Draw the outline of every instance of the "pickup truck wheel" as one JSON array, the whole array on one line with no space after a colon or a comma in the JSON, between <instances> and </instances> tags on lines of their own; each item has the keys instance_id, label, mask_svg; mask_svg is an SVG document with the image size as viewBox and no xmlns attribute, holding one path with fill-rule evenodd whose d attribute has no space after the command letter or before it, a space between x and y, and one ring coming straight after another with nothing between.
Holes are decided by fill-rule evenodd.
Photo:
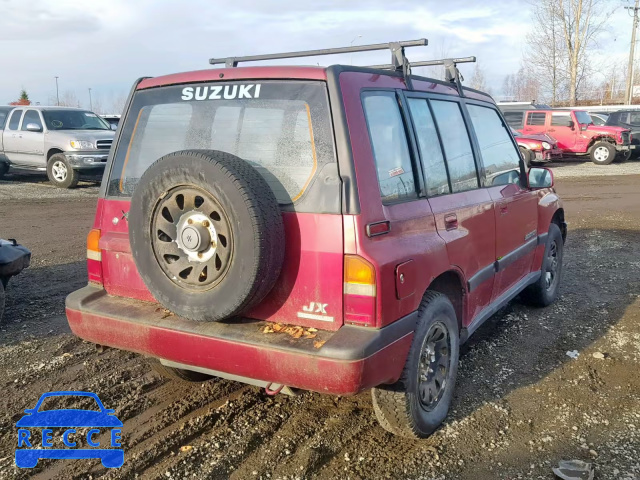
<instances>
[{"instance_id":1,"label":"pickup truck wheel","mask_svg":"<svg viewBox=\"0 0 640 480\"><path fill-rule=\"evenodd\" d=\"M616 149L611 143L607 142L596 142L590 149L589 153L591 159L594 164L601 165L607 165L611 164L614 160L616 155Z\"/></svg>"},{"instance_id":2,"label":"pickup truck wheel","mask_svg":"<svg viewBox=\"0 0 640 480\"><path fill-rule=\"evenodd\" d=\"M561 231L557 224L551 223L549 228L543 261L541 271L541 276L539 280L525 289L522 294L523 299L528 303L537 306L544 307L550 305L557 299L562 270L563 254L563 248L564 244Z\"/></svg>"},{"instance_id":3,"label":"pickup truck wheel","mask_svg":"<svg viewBox=\"0 0 640 480\"><path fill-rule=\"evenodd\" d=\"M137 268L145 284L157 301L176 314L195 321L218 321L237 315L255 305L272 289L279 276L284 261L285 235L282 214L274 193L266 181L248 162L226 152L205 150L187 150L166 155L150 166L142 176L134 192L129 213L129 235L132 252Z\"/></svg>"},{"instance_id":4,"label":"pickup truck wheel","mask_svg":"<svg viewBox=\"0 0 640 480\"><path fill-rule=\"evenodd\" d=\"M519 147L520 152L523 159L528 169L531 165L532 161L532 157L534 157L534 155L531 151L524 147Z\"/></svg>"},{"instance_id":5,"label":"pickup truck wheel","mask_svg":"<svg viewBox=\"0 0 640 480\"><path fill-rule=\"evenodd\" d=\"M0 325L2 325L3 321L3 316L5 304L5 294L4 283L1 278L0 281Z\"/></svg>"},{"instance_id":6,"label":"pickup truck wheel","mask_svg":"<svg viewBox=\"0 0 640 480\"><path fill-rule=\"evenodd\" d=\"M0 162L0 179L2 179L6 174L9 170L9 164L8 164L5 162Z\"/></svg>"},{"instance_id":7,"label":"pickup truck wheel","mask_svg":"<svg viewBox=\"0 0 640 480\"><path fill-rule=\"evenodd\" d=\"M426 293L419 308L419 316L413 340L402 375L396 384L376 387L372 391L373 406L377 418L382 427L394 434L410 438L423 438L428 436L439 427L447 415L452 399L457 372L459 349L459 331L455 311L449 299L443 294L431 291Z\"/></svg>"},{"instance_id":8,"label":"pickup truck wheel","mask_svg":"<svg viewBox=\"0 0 640 480\"><path fill-rule=\"evenodd\" d=\"M73 169L66 158L63 154L54 154L49 160L47 166L47 174L50 182L55 186L61 188L72 188L76 187L79 181L79 175L78 171Z\"/></svg>"},{"instance_id":9,"label":"pickup truck wheel","mask_svg":"<svg viewBox=\"0 0 640 480\"><path fill-rule=\"evenodd\" d=\"M183 382L202 382L210 380L215 377L203 373L189 370L173 368L164 365L159 361L155 359L148 361L154 371L165 378L176 380Z\"/></svg>"}]
</instances>

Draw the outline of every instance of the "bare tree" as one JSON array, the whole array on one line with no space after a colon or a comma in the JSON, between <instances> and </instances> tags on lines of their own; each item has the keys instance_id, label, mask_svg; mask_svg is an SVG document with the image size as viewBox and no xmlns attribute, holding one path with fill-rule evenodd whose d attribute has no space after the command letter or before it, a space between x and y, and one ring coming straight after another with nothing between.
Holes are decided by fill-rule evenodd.
<instances>
[{"instance_id":1,"label":"bare tree","mask_svg":"<svg viewBox=\"0 0 640 480\"><path fill-rule=\"evenodd\" d=\"M503 83L503 95L510 100L515 101L535 101L540 99L541 87L540 82L537 75L528 67L521 65L517 73L513 74L507 75Z\"/></svg>"},{"instance_id":2,"label":"bare tree","mask_svg":"<svg viewBox=\"0 0 640 480\"><path fill-rule=\"evenodd\" d=\"M538 71L544 86L543 91L550 101L552 107L556 106L562 83L566 82L566 45L562 33L560 19L558 12L558 0L536 0L532 5L532 29L527 36L527 59Z\"/></svg>"},{"instance_id":3,"label":"bare tree","mask_svg":"<svg viewBox=\"0 0 640 480\"><path fill-rule=\"evenodd\" d=\"M569 102L570 106L576 105L580 77L587 72L588 52L595 42L599 34L603 32L608 18L607 12L604 12L606 0L555 0L557 4L556 14L558 18L566 48L567 75L569 87Z\"/></svg>"},{"instance_id":4,"label":"bare tree","mask_svg":"<svg viewBox=\"0 0 640 480\"><path fill-rule=\"evenodd\" d=\"M469 82L470 87L478 90L486 92L488 89L486 82L485 75L483 70L480 65L476 64L471 78Z\"/></svg>"}]
</instances>

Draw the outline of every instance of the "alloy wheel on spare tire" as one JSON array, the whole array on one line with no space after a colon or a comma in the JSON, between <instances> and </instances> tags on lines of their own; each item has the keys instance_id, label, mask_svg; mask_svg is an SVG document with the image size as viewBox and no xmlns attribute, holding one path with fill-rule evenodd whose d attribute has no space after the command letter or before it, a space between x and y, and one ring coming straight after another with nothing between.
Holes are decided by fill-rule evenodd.
<instances>
[{"instance_id":1,"label":"alloy wheel on spare tire","mask_svg":"<svg viewBox=\"0 0 640 480\"><path fill-rule=\"evenodd\" d=\"M132 252L138 270L146 286L157 300L172 312L195 321L216 321L231 317L257 304L273 287L280 273L284 259L284 224L278 203L272 190L263 177L246 161L225 152L204 150L189 150L169 154L156 161L142 176L134 192L129 213L129 234Z\"/></svg>"},{"instance_id":2,"label":"alloy wheel on spare tire","mask_svg":"<svg viewBox=\"0 0 640 480\"><path fill-rule=\"evenodd\" d=\"M601 142L597 142L591 147L590 151L590 155L592 162L598 165L608 165L614 161L616 154L616 149L611 143L602 141Z\"/></svg>"}]
</instances>

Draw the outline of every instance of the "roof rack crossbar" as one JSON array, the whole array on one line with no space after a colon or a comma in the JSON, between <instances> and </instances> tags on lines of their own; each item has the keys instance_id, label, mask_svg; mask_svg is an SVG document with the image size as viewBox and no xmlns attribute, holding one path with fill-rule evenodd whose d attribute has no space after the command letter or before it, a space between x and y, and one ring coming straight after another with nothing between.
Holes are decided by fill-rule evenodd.
<instances>
[{"instance_id":1,"label":"roof rack crossbar","mask_svg":"<svg viewBox=\"0 0 640 480\"><path fill-rule=\"evenodd\" d=\"M392 50L392 60L394 63L399 62L397 51L401 50L405 47L422 46L426 46L428 43L427 39L423 38L415 40L354 46L335 48L312 50L292 52L287 52L275 54L267 54L237 57L215 58L210 58L209 63L213 65L220 64L224 64L228 67L235 67L241 62L246 62L268 60L305 57L360 52L382 50ZM402 65L397 65L396 69Z\"/></svg>"}]
</instances>

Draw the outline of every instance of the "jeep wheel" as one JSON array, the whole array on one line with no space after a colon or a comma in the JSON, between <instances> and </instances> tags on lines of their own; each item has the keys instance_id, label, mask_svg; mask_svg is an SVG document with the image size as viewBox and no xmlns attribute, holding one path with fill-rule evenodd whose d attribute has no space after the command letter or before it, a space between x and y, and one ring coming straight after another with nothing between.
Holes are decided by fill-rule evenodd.
<instances>
[{"instance_id":1,"label":"jeep wheel","mask_svg":"<svg viewBox=\"0 0 640 480\"><path fill-rule=\"evenodd\" d=\"M73 188L77 186L79 179L79 175L78 171L73 169L66 158L63 154L54 154L49 160L47 166L47 174L50 182L55 186L61 188Z\"/></svg>"},{"instance_id":2,"label":"jeep wheel","mask_svg":"<svg viewBox=\"0 0 640 480\"><path fill-rule=\"evenodd\" d=\"M607 142L596 142L591 148L589 153L591 159L594 164L601 165L607 165L611 164L614 160L616 155L616 151L615 147L611 144Z\"/></svg>"},{"instance_id":3,"label":"jeep wheel","mask_svg":"<svg viewBox=\"0 0 640 480\"><path fill-rule=\"evenodd\" d=\"M6 174L9 170L10 167L8 166L10 165L5 162L0 162L0 179L2 179Z\"/></svg>"},{"instance_id":4,"label":"jeep wheel","mask_svg":"<svg viewBox=\"0 0 640 480\"><path fill-rule=\"evenodd\" d=\"M548 233L544 257L541 270L541 276L539 280L525 289L522 294L523 299L529 303L537 306L544 307L550 305L557 299L562 270L563 254L563 248L564 244L561 231L557 224L551 223Z\"/></svg>"},{"instance_id":5,"label":"jeep wheel","mask_svg":"<svg viewBox=\"0 0 640 480\"><path fill-rule=\"evenodd\" d=\"M194 371L169 367L164 365L158 359L151 359L149 362L153 370L164 378L181 381L182 382L202 382L210 380L215 377L203 373Z\"/></svg>"},{"instance_id":6,"label":"jeep wheel","mask_svg":"<svg viewBox=\"0 0 640 480\"><path fill-rule=\"evenodd\" d=\"M530 168L532 162L533 152L524 147L519 147L520 152L525 164L527 168Z\"/></svg>"},{"instance_id":7,"label":"jeep wheel","mask_svg":"<svg viewBox=\"0 0 640 480\"><path fill-rule=\"evenodd\" d=\"M154 163L142 176L134 192L129 213L129 233L132 252L138 270L146 286L157 300L172 312L194 321L216 321L234 316L257 304L273 287L280 273L284 259L284 225L279 206L272 190L262 176L250 164L235 156L221 151L189 150L166 155Z\"/></svg>"},{"instance_id":8,"label":"jeep wheel","mask_svg":"<svg viewBox=\"0 0 640 480\"><path fill-rule=\"evenodd\" d=\"M373 405L376 416L383 428L392 433L411 438L420 438L428 436L436 430L444 420L449 410L455 385L458 364L459 346L459 335L457 319L453 306L445 295L435 292L426 292L419 309L419 318L413 340L403 372L399 381L392 385L383 385L372 390Z\"/></svg>"}]
</instances>

